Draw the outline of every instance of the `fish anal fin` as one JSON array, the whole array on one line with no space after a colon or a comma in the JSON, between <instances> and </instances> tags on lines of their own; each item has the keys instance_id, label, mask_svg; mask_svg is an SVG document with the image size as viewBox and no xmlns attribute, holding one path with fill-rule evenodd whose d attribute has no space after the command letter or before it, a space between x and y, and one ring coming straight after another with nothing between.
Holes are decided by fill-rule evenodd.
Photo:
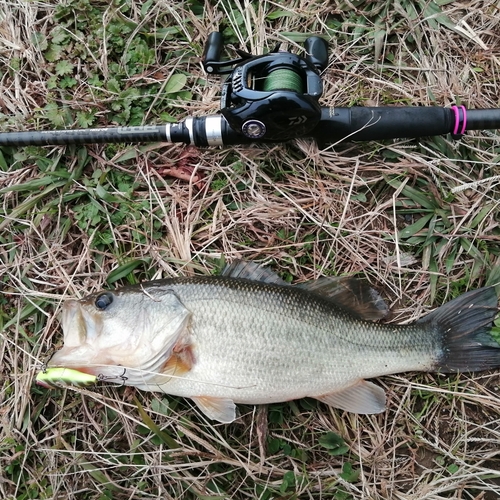
<instances>
[{"instance_id":1,"label":"fish anal fin","mask_svg":"<svg viewBox=\"0 0 500 500\"><path fill-rule=\"evenodd\" d=\"M376 290L369 285L367 281L354 277L324 277L316 280L299 285L300 287L330 300L338 306L352 315L360 319L365 320L374 321L382 319L388 316L389 310L384 300Z\"/></svg>"},{"instance_id":2,"label":"fish anal fin","mask_svg":"<svg viewBox=\"0 0 500 500\"><path fill-rule=\"evenodd\" d=\"M235 403L231 399L206 396L197 396L192 398L192 399L200 410L209 418L223 423L232 423L237 417L237 409Z\"/></svg>"},{"instance_id":3,"label":"fish anal fin","mask_svg":"<svg viewBox=\"0 0 500 500\"><path fill-rule=\"evenodd\" d=\"M254 262L247 262L240 260L236 260L227 265L222 272L222 276L234 278L245 279L266 283L272 283L274 284L290 286L289 284L282 279L273 271Z\"/></svg>"},{"instance_id":4,"label":"fish anal fin","mask_svg":"<svg viewBox=\"0 0 500 500\"><path fill-rule=\"evenodd\" d=\"M315 396L315 398L333 407L354 413L361 414L374 414L383 412L385 409L385 403L386 399L385 392L382 388L370 382L361 380L355 384L341 390L319 396Z\"/></svg>"}]
</instances>

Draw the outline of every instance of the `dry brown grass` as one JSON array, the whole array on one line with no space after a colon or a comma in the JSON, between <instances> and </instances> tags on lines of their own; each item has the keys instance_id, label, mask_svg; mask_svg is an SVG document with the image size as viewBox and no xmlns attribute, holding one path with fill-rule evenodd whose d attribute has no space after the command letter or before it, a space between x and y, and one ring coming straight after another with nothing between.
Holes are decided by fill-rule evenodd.
<instances>
[{"instance_id":1,"label":"dry brown grass","mask_svg":"<svg viewBox=\"0 0 500 500\"><path fill-rule=\"evenodd\" d=\"M500 379L498 373L451 376L405 374L381 379L390 399L386 414L356 417L307 400L270 406L268 423L259 409L242 407L242 419L231 426L208 423L188 401L102 385L94 389L45 391L33 386L33 378L53 348L62 345L58 316L63 301L102 288L113 271L129 262L139 262L133 272L112 286L140 279L215 272L220 256L266 262L283 275L298 282L327 274L362 273L385 291L399 321L414 319L457 292L482 285L499 264L499 134L494 131L473 133L456 143L447 138L335 146L322 151L308 139L284 145L188 151L183 146L58 148L4 150L5 165L0 168L0 309L0 494L2 498L114 499L151 498L301 498L431 500L447 498L492 500L500 497ZM46 41L54 40L56 2L12 0L0 2L0 126L5 130L53 127L46 105L49 101L71 109L70 126L78 111L93 110L96 124L103 126L113 119L108 112L120 94L88 81L97 74L106 83L142 34L157 32L154 55L142 72L122 77L128 86L158 92L143 110L144 121L158 121L160 113L204 115L218 111L218 78L207 80L198 61L207 35L222 21L234 30L234 40L258 54L280 42L283 48L299 51L298 33L330 36L331 63L324 76L323 105L381 104L449 105L459 100L470 108L500 107L500 4L491 1L441 2L440 12L428 10L432 2L332 2L292 0L288 2L188 2L131 0L121 16L131 29L123 33L122 55L113 48L110 37L93 50L91 33L99 26L77 27L77 14L88 2L67 1L76 15L61 59L71 62L76 83L65 91L54 61L48 61ZM417 221L426 208L416 203L408 186L431 197L440 207L433 227L426 227L428 239L413 246L402 240L400 230ZM161 174L181 160L203 175L204 187ZM192 100L161 94L171 74L185 72ZM349 445L348 453L332 457L319 439L332 430ZM103 14L98 21L109 29L121 3L90 2ZM134 401L134 395L149 416L171 439L155 434ZM98 206L98 220L78 217L93 200ZM134 160L120 161L121 154L137 151ZM360 474L346 480L346 464ZM165 34L163 28L179 28L179 33ZM65 180L60 171L69 171L74 177Z\"/></svg>"}]
</instances>

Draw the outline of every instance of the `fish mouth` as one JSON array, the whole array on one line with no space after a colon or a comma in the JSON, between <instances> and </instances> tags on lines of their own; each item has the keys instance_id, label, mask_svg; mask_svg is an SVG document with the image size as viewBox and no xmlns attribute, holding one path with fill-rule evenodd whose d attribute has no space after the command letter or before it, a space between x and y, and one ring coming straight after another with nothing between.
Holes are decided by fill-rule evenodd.
<instances>
[{"instance_id":1,"label":"fish mouth","mask_svg":"<svg viewBox=\"0 0 500 500\"><path fill-rule=\"evenodd\" d=\"M71 300L64 303L62 314L62 327L64 338L64 343L65 347L71 347L81 345L97 338L102 328L102 322L100 318L86 310L77 300Z\"/></svg>"},{"instance_id":2,"label":"fish mouth","mask_svg":"<svg viewBox=\"0 0 500 500\"><path fill-rule=\"evenodd\" d=\"M66 380L69 385L74 381L83 381L84 375L97 377L101 366L94 366L92 362L98 358L98 350L97 337L100 332L102 321L92 313L88 311L76 300L69 300L64 304L61 319L64 341L63 347L55 353L47 363L47 369L44 373L49 373L46 377L37 377L37 383L43 385L59 378Z\"/></svg>"}]
</instances>

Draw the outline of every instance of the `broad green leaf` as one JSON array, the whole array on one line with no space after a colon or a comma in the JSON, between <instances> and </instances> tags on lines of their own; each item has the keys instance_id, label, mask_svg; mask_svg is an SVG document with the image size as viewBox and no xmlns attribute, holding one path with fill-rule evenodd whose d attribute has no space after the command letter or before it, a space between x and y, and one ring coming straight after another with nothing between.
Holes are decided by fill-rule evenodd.
<instances>
[{"instance_id":1,"label":"broad green leaf","mask_svg":"<svg viewBox=\"0 0 500 500\"><path fill-rule=\"evenodd\" d=\"M350 462L346 462L343 466L342 469L342 473L339 474L340 477L346 481L350 483L355 483L359 478L360 472L359 468L355 470Z\"/></svg>"},{"instance_id":2,"label":"broad green leaf","mask_svg":"<svg viewBox=\"0 0 500 500\"><path fill-rule=\"evenodd\" d=\"M108 488L113 491L119 491L119 488L115 486L107 476L100 470L96 468L96 464L94 463L85 462L80 456L77 460L80 466L85 470L99 483L106 486Z\"/></svg>"},{"instance_id":3,"label":"broad green leaf","mask_svg":"<svg viewBox=\"0 0 500 500\"><path fill-rule=\"evenodd\" d=\"M105 187L100 184L98 184L95 189L94 193L98 198L103 200L109 203L113 203L121 201L119 200L121 199L117 197L108 192Z\"/></svg>"},{"instance_id":4,"label":"broad green leaf","mask_svg":"<svg viewBox=\"0 0 500 500\"><path fill-rule=\"evenodd\" d=\"M54 181L53 177L47 175L40 178L36 178L30 181L20 184L9 186L4 188L0 190L0 194L12 191L16 191L20 192L27 191L38 191L42 187L53 183Z\"/></svg>"},{"instance_id":5,"label":"broad green leaf","mask_svg":"<svg viewBox=\"0 0 500 500\"><path fill-rule=\"evenodd\" d=\"M475 229L486 217L486 216L490 214L493 209L495 209L495 205L491 204L486 204L473 219L469 225L468 227L472 229Z\"/></svg>"},{"instance_id":6,"label":"broad green leaf","mask_svg":"<svg viewBox=\"0 0 500 500\"><path fill-rule=\"evenodd\" d=\"M163 90L164 93L176 93L182 90L186 84L187 80L187 76L180 73L178 73L171 76L167 82Z\"/></svg>"},{"instance_id":7,"label":"broad green leaf","mask_svg":"<svg viewBox=\"0 0 500 500\"><path fill-rule=\"evenodd\" d=\"M1 148L0 151L0 168L5 171L8 169L8 166L2 151L1 152Z\"/></svg>"},{"instance_id":8,"label":"broad green leaf","mask_svg":"<svg viewBox=\"0 0 500 500\"><path fill-rule=\"evenodd\" d=\"M50 36L52 43L57 44L63 45L64 44L69 40L71 36L69 30L65 29L63 26L57 25L56 26L50 33Z\"/></svg>"},{"instance_id":9,"label":"broad green leaf","mask_svg":"<svg viewBox=\"0 0 500 500\"><path fill-rule=\"evenodd\" d=\"M415 3L411 1L406 1L408 2L403 2L404 8L410 20L414 21L419 18L419 14L416 9L415 4ZM401 5L401 2L396 2Z\"/></svg>"},{"instance_id":10,"label":"broad green leaf","mask_svg":"<svg viewBox=\"0 0 500 500\"><path fill-rule=\"evenodd\" d=\"M142 5L141 10L141 15L144 16L148 13L154 3L155 3L154 0L148 0Z\"/></svg>"},{"instance_id":11,"label":"broad green leaf","mask_svg":"<svg viewBox=\"0 0 500 500\"><path fill-rule=\"evenodd\" d=\"M174 35L178 33L183 29L179 26L169 26L171 27L159 28L155 31L153 33L149 33L146 35L151 36L152 36L157 39L168 39L173 35Z\"/></svg>"},{"instance_id":12,"label":"broad green leaf","mask_svg":"<svg viewBox=\"0 0 500 500\"><path fill-rule=\"evenodd\" d=\"M136 159L138 155L139 155L162 148L166 145L163 143L152 143L148 144L138 147L132 147L128 149L115 160L116 163L121 163L129 160Z\"/></svg>"},{"instance_id":13,"label":"broad green leaf","mask_svg":"<svg viewBox=\"0 0 500 500\"><path fill-rule=\"evenodd\" d=\"M417 236L419 237L411 237L406 240L405 243L416 246L417 245L421 245L425 242L426 238L422 236Z\"/></svg>"},{"instance_id":14,"label":"broad green leaf","mask_svg":"<svg viewBox=\"0 0 500 500\"><path fill-rule=\"evenodd\" d=\"M433 303L435 299L437 290L437 285L439 276L438 271L438 265L436 261L432 256L430 259L428 268L430 272L431 297L431 303Z\"/></svg>"},{"instance_id":15,"label":"broad green leaf","mask_svg":"<svg viewBox=\"0 0 500 500\"><path fill-rule=\"evenodd\" d=\"M423 228L427 226L429 222L435 215L431 213L432 214L427 214L423 216L414 223L406 227L405 229L401 230L399 235L400 239L406 239L413 236L420 232Z\"/></svg>"},{"instance_id":16,"label":"broad green leaf","mask_svg":"<svg viewBox=\"0 0 500 500\"><path fill-rule=\"evenodd\" d=\"M193 98L193 93L187 90L184 90L177 93L177 97L185 101L191 101Z\"/></svg>"},{"instance_id":17,"label":"broad green leaf","mask_svg":"<svg viewBox=\"0 0 500 500\"><path fill-rule=\"evenodd\" d=\"M111 92L117 93L121 92L120 84L119 83L115 78L112 78L107 81L106 88Z\"/></svg>"},{"instance_id":18,"label":"broad green leaf","mask_svg":"<svg viewBox=\"0 0 500 500\"><path fill-rule=\"evenodd\" d=\"M449 253L446 258L445 265L445 269L447 274L450 274L454 268L457 256L458 249L455 245L452 250Z\"/></svg>"},{"instance_id":19,"label":"broad green leaf","mask_svg":"<svg viewBox=\"0 0 500 500\"><path fill-rule=\"evenodd\" d=\"M145 263L145 260L137 259L121 265L112 271L111 271L106 280L107 284L111 284L123 278L124 278L137 268Z\"/></svg>"},{"instance_id":20,"label":"broad green leaf","mask_svg":"<svg viewBox=\"0 0 500 500\"><path fill-rule=\"evenodd\" d=\"M163 415L168 416L170 411L169 403L167 399L163 398L164 399L153 399L151 402L151 406L152 410Z\"/></svg>"},{"instance_id":21,"label":"broad green leaf","mask_svg":"<svg viewBox=\"0 0 500 500\"><path fill-rule=\"evenodd\" d=\"M293 487L295 484L295 476L293 472L291 471L287 471L283 476L282 485L281 483L280 489L280 493L284 494L288 489L289 487Z\"/></svg>"},{"instance_id":22,"label":"broad green leaf","mask_svg":"<svg viewBox=\"0 0 500 500\"><path fill-rule=\"evenodd\" d=\"M14 220L20 217L35 206L38 202L44 198L51 192L66 184L66 181L59 182L55 182L48 186L40 193L36 195L33 195L25 200L24 202L18 205L10 212L9 216L4 218L4 219L0 224L0 231L1 231L8 227L12 220Z\"/></svg>"},{"instance_id":23,"label":"broad green leaf","mask_svg":"<svg viewBox=\"0 0 500 500\"><path fill-rule=\"evenodd\" d=\"M81 112L81 111L77 113L77 115L76 119L77 125L81 128L87 128L92 125L95 120L95 114L92 112Z\"/></svg>"},{"instance_id":24,"label":"broad green leaf","mask_svg":"<svg viewBox=\"0 0 500 500\"><path fill-rule=\"evenodd\" d=\"M432 0L429 2L426 0L421 3L423 12L425 16L427 21L432 27L437 28L437 24L453 29L456 25L447 15L443 13L440 7L436 2Z\"/></svg>"},{"instance_id":25,"label":"broad green leaf","mask_svg":"<svg viewBox=\"0 0 500 500\"><path fill-rule=\"evenodd\" d=\"M346 454L349 450L349 448L342 437L337 434L332 432L328 432L319 438L319 444L328 450L328 453L334 456L342 455Z\"/></svg>"},{"instance_id":26,"label":"broad green leaf","mask_svg":"<svg viewBox=\"0 0 500 500\"><path fill-rule=\"evenodd\" d=\"M310 35L305 33L297 32L281 32L281 34L284 38L293 42L303 43Z\"/></svg>"},{"instance_id":27,"label":"broad green leaf","mask_svg":"<svg viewBox=\"0 0 500 500\"><path fill-rule=\"evenodd\" d=\"M376 26L376 30L374 34L374 57L376 62L380 61L380 60L382 53L383 45L387 35L387 32L379 26Z\"/></svg>"},{"instance_id":28,"label":"broad green leaf","mask_svg":"<svg viewBox=\"0 0 500 500\"><path fill-rule=\"evenodd\" d=\"M135 147L132 147L128 149L115 160L118 163L127 161L132 159L136 159L139 153Z\"/></svg>"},{"instance_id":29,"label":"broad green leaf","mask_svg":"<svg viewBox=\"0 0 500 500\"><path fill-rule=\"evenodd\" d=\"M433 215L429 221L429 224L426 232L427 234L426 240L424 244L425 245L430 245L436 238L436 234L437 218L433 213ZM441 241L445 242L445 239Z\"/></svg>"},{"instance_id":30,"label":"broad green leaf","mask_svg":"<svg viewBox=\"0 0 500 500\"><path fill-rule=\"evenodd\" d=\"M60 59L65 48L60 45L53 43L51 43L48 50L46 51L44 55L46 60L50 62L54 62Z\"/></svg>"},{"instance_id":31,"label":"broad green leaf","mask_svg":"<svg viewBox=\"0 0 500 500\"><path fill-rule=\"evenodd\" d=\"M410 186L405 186L402 191L402 194L406 196L420 205L425 208L434 210L437 206L436 202L417 189Z\"/></svg>"},{"instance_id":32,"label":"broad green leaf","mask_svg":"<svg viewBox=\"0 0 500 500\"><path fill-rule=\"evenodd\" d=\"M402 188L401 194L408 198L422 207L434 211L438 206L437 202L420 191L420 190L407 185ZM402 184L402 182L399 177L397 178L386 178L386 182L396 190L400 188Z\"/></svg>"},{"instance_id":33,"label":"broad green leaf","mask_svg":"<svg viewBox=\"0 0 500 500\"><path fill-rule=\"evenodd\" d=\"M491 337L498 343L500 344L500 319L497 319L494 323L494 325L490 332ZM497 294L498 292L498 286L497 289Z\"/></svg>"},{"instance_id":34,"label":"broad green leaf","mask_svg":"<svg viewBox=\"0 0 500 500\"><path fill-rule=\"evenodd\" d=\"M76 79L72 77L67 76L63 78L62 78L59 84L60 88L64 88L64 89L73 87L77 84L77 80Z\"/></svg>"},{"instance_id":35,"label":"broad green leaf","mask_svg":"<svg viewBox=\"0 0 500 500\"><path fill-rule=\"evenodd\" d=\"M486 286L492 286L494 285L499 286L500 284L500 266L495 266L490 272L488 278L486 282Z\"/></svg>"},{"instance_id":36,"label":"broad green leaf","mask_svg":"<svg viewBox=\"0 0 500 500\"><path fill-rule=\"evenodd\" d=\"M162 122L170 123L174 123L177 122L177 118L167 112L163 112L161 113L160 114L160 118Z\"/></svg>"},{"instance_id":37,"label":"broad green leaf","mask_svg":"<svg viewBox=\"0 0 500 500\"><path fill-rule=\"evenodd\" d=\"M70 74L73 72L74 66L73 64L65 60L61 60L63 61L58 62L55 67L56 74L60 76L68 74Z\"/></svg>"},{"instance_id":38,"label":"broad green leaf","mask_svg":"<svg viewBox=\"0 0 500 500\"><path fill-rule=\"evenodd\" d=\"M485 263L485 258L482 252L475 246L473 242L468 239L464 237L460 237L460 243L462 247L469 255L475 259L479 260L481 263Z\"/></svg>"}]
</instances>

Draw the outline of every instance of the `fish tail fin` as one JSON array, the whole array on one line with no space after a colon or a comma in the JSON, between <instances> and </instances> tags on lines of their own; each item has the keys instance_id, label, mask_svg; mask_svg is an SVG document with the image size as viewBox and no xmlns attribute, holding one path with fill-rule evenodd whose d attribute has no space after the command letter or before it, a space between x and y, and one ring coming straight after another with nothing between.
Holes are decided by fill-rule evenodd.
<instances>
[{"instance_id":1,"label":"fish tail fin","mask_svg":"<svg viewBox=\"0 0 500 500\"><path fill-rule=\"evenodd\" d=\"M467 292L437 309L423 318L418 322L428 324L439 333L442 339L442 353L435 369L440 372L447 373L462 371L479 371L500 367L500 344L490 335L494 319L498 312L498 296L494 287L486 287Z\"/></svg>"}]
</instances>

